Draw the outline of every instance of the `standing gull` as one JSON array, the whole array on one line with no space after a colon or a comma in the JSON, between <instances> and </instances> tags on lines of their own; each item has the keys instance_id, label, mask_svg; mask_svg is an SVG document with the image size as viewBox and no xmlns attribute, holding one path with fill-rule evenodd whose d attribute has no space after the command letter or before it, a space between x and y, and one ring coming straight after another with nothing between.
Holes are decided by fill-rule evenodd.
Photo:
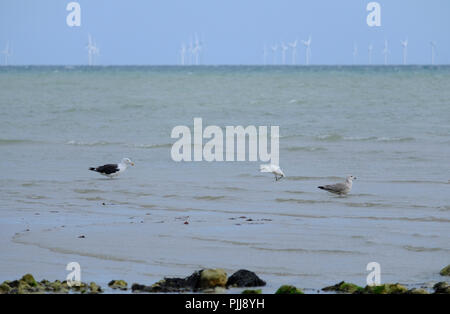
<instances>
[{"instance_id":1,"label":"standing gull","mask_svg":"<svg viewBox=\"0 0 450 314\"><path fill-rule=\"evenodd\" d=\"M345 195L349 193L351 191L353 179L354 181L357 178L351 175L347 177L345 182L343 183L339 183L330 185L320 186L317 188L336 194L341 195Z\"/></svg>"},{"instance_id":2,"label":"standing gull","mask_svg":"<svg viewBox=\"0 0 450 314\"><path fill-rule=\"evenodd\" d=\"M108 164L94 168L94 167L89 168L89 170L97 172L103 175L111 178L116 176L125 171L129 165L134 166L134 163L128 158L123 158L121 162L117 164Z\"/></svg>"},{"instance_id":3,"label":"standing gull","mask_svg":"<svg viewBox=\"0 0 450 314\"><path fill-rule=\"evenodd\" d=\"M271 165L267 164L268 165L261 165L260 168L260 172L271 173L273 173L275 176L275 180L277 181L282 179L285 175L281 169L278 165L270 164Z\"/></svg>"}]
</instances>

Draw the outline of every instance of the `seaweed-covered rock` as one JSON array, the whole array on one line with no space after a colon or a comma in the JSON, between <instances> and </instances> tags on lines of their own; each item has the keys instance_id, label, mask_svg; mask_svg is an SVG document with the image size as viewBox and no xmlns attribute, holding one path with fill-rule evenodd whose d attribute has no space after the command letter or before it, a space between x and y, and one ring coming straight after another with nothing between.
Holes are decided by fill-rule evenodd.
<instances>
[{"instance_id":1,"label":"seaweed-covered rock","mask_svg":"<svg viewBox=\"0 0 450 314\"><path fill-rule=\"evenodd\" d=\"M283 285L274 293L277 294L304 294L304 292L296 287L291 285Z\"/></svg>"},{"instance_id":2,"label":"seaweed-covered rock","mask_svg":"<svg viewBox=\"0 0 450 314\"><path fill-rule=\"evenodd\" d=\"M243 294L262 294L262 290L260 289L247 289L245 290L244 290L240 293Z\"/></svg>"},{"instance_id":3,"label":"seaweed-covered rock","mask_svg":"<svg viewBox=\"0 0 450 314\"><path fill-rule=\"evenodd\" d=\"M222 269L205 269L200 272L199 287L199 288L204 289L219 287L225 287L227 283L227 273Z\"/></svg>"},{"instance_id":4,"label":"seaweed-covered rock","mask_svg":"<svg viewBox=\"0 0 450 314\"><path fill-rule=\"evenodd\" d=\"M351 283L347 283L344 281L341 282L333 286L329 286L322 289L322 291L332 291L336 292L353 294L354 293L361 292L365 289L361 287Z\"/></svg>"},{"instance_id":5,"label":"seaweed-covered rock","mask_svg":"<svg viewBox=\"0 0 450 314\"><path fill-rule=\"evenodd\" d=\"M124 291L127 290L128 283L123 280L111 280L108 284L109 287L113 289L119 289Z\"/></svg>"},{"instance_id":6,"label":"seaweed-covered rock","mask_svg":"<svg viewBox=\"0 0 450 314\"><path fill-rule=\"evenodd\" d=\"M258 277L255 273L248 270L241 269L236 272L229 277L226 286L230 287L252 287L265 286L266 282Z\"/></svg>"},{"instance_id":7,"label":"seaweed-covered rock","mask_svg":"<svg viewBox=\"0 0 450 314\"><path fill-rule=\"evenodd\" d=\"M10 293L11 289L12 289L8 284L6 281L4 282L0 285L0 294L6 294Z\"/></svg>"},{"instance_id":8,"label":"seaweed-covered rock","mask_svg":"<svg viewBox=\"0 0 450 314\"><path fill-rule=\"evenodd\" d=\"M355 293L372 294L404 294L408 292L408 289L404 286L397 283L395 284L385 284L374 286L367 286L362 290L364 291L358 291Z\"/></svg>"},{"instance_id":9,"label":"seaweed-covered rock","mask_svg":"<svg viewBox=\"0 0 450 314\"><path fill-rule=\"evenodd\" d=\"M199 288L199 286L201 271L197 271L188 277L184 278L166 278L150 286L143 285L134 283L131 288L133 292L176 292L197 291Z\"/></svg>"},{"instance_id":10,"label":"seaweed-covered rock","mask_svg":"<svg viewBox=\"0 0 450 314\"><path fill-rule=\"evenodd\" d=\"M22 281L26 282L29 286L34 287L36 287L38 285L36 281L32 275L30 274L26 274L21 278L21 282Z\"/></svg>"},{"instance_id":11,"label":"seaweed-covered rock","mask_svg":"<svg viewBox=\"0 0 450 314\"><path fill-rule=\"evenodd\" d=\"M101 287L102 286L97 285L95 282L91 282L89 285L90 294L95 294L102 293L103 291Z\"/></svg>"},{"instance_id":12,"label":"seaweed-covered rock","mask_svg":"<svg viewBox=\"0 0 450 314\"><path fill-rule=\"evenodd\" d=\"M449 265L445 267L440 271L440 275L445 276L450 276L450 265Z\"/></svg>"},{"instance_id":13,"label":"seaweed-covered rock","mask_svg":"<svg viewBox=\"0 0 450 314\"><path fill-rule=\"evenodd\" d=\"M448 283L444 282L437 282L433 287L435 295L436 294L450 294L450 287Z\"/></svg>"}]
</instances>

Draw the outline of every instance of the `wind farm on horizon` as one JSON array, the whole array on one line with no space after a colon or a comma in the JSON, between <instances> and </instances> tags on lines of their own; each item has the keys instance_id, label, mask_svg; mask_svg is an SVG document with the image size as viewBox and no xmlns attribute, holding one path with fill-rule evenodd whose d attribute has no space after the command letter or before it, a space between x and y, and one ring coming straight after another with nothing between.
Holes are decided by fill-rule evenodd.
<instances>
[{"instance_id":1,"label":"wind farm on horizon","mask_svg":"<svg viewBox=\"0 0 450 314\"><path fill-rule=\"evenodd\" d=\"M291 41L286 41L274 42L270 44L264 43L262 53L261 63L249 63L254 65L277 66L297 66L326 65L319 62L312 63L312 56L313 42L311 34L307 39L300 40L296 38ZM398 47L401 48L401 63L389 62L392 55L389 42L386 38L381 46L377 49L372 41L367 47L367 61L358 60L364 56L360 54L360 50L357 42L353 42L353 48L349 57L350 62L333 65L396 65L416 65L413 63L408 63L409 50L409 40L406 36L406 39L400 39ZM209 64L205 62L204 54L205 44L204 39L199 37L198 33L194 33L188 40L181 43L177 56L177 61L173 64L164 64L168 65L192 66L211 65L233 65L228 63L221 63ZM96 61L100 55L100 49L95 39L88 33L87 43L85 47L87 54L87 66L101 65ZM10 66L14 55L10 41L6 41L4 49L0 50L0 54L3 55L3 60L0 64L4 66ZM428 42L430 49L430 58L428 63L419 63L425 65L436 65L436 58L437 44L433 40ZM375 63L373 56L378 50L382 58L382 62ZM246 65L244 63L236 65ZM302 56L305 58L298 58Z\"/></svg>"}]
</instances>

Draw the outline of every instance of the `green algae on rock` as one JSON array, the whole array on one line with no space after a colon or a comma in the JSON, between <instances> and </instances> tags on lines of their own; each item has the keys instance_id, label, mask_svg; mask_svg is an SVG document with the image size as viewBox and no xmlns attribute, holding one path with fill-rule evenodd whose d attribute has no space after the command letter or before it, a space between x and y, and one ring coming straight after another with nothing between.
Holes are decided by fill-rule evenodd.
<instances>
[{"instance_id":1,"label":"green algae on rock","mask_svg":"<svg viewBox=\"0 0 450 314\"><path fill-rule=\"evenodd\" d=\"M227 282L227 273L222 269L205 269L200 272L200 274L199 287L202 289L220 287L225 287Z\"/></svg>"},{"instance_id":2,"label":"green algae on rock","mask_svg":"<svg viewBox=\"0 0 450 314\"><path fill-rule=\"evenodd\" d=\"M440 275L443 276L450 276L450 263L449 265L445 267L440 271Z\"/></svg>"},{"instance_id":3,"label":"green algae on rock","mask_svg":"<svg viewBox=\"0 0 450 314\"><path fill-rule=\"evenodd\" d=\"M450 286L448 283L444 282L438 282L433 286L434 292L434 294L450 294Z\"/></svg>"},{"instance_id":4,"label":"green algae on rock","mask_svg":"<svg viewBox=\"0 0 450 314\"><path fill-rule=\"evenodd\" d=\"M336 292L353 294L354 293L361 292L365 289L361 287L351 283L347 283L344 281L341 282L333 286L329 286L322 289L322 291L332 291Z\"/></svg>"},{"instance_id":5,"label":"green algae on rock","mask_svg":"<svg viewBox=\"0 0 450 314\"><path fill-rule=\"evenodd\" d=\"M362 290L364 291L358 291L355 293L370 294L404 294L408 292L408 290L405 286L401 285L398 283L394 284L385 284L373 286L367 286Z\"/></svg>"},{"instance_id":6,"label":"green algae on rock","mask_svg":"<svg viewBox=\"0 0 450 314\"><path fill-rule=\"evenodd\" d=\"M274 293L277 294L304 294L304 292L296 287L291 285L283 285Z\"/></svg>"},{"instance_id":7,"label":"green algae on rock","mask_svg":"<svg viewBox=\"0 0 450 314\"><path fill-rule=\"evenodd\" d=\"M109 287L113 289L119 289L124 291L128 289L128 285L126 281L122 280L111 280L108 284Z\"/></svg>"}]
</instances>

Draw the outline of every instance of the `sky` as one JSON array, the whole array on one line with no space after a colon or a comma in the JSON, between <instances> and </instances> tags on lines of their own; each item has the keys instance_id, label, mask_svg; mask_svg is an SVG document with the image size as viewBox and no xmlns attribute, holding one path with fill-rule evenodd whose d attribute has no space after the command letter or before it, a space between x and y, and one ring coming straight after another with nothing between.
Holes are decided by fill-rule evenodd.
<instances>
[{"instance_id":1,"label":"sky","mask_svg":"<svg viewBox=\"0 0 450 314\"><path fill-rule=\"evenodd\" d=\"M388 57L389 64L402 64L402 47L399 40L409 39L407 64L431 64L431 50L430 41L436 41L436 64L450 64L450 35L449 0L377 0L381 7L381 27L369 27L366 21L367 15L366 6L371 0L154 0L77 0L81 7L81 27L69 27L66 23L66 5L74 0L0 0L0 50L4 49L8 40L14 51L8 64L19 65L80 65L88 63L87 40L90 33L101 50L94 63L101 65L165 65L180 64L181 42L189 43L196 33L203 43L203 48L200 58L200 64L263 64L263 45L268 46L267 63L271 64L273 60L271 45L312 37L311 52L311 64L353 64L353 45L358 46L358 54L355 59L355 64L368 64L368 44L373 43L372 64L384 64L383 51L384 41L388 40L390 53ZM305 47L299 44L297 51L297 64L305 64ZM291 49L286 54L286 63L292 63ZM281 53L278 52L277 62L281 63ZM4 64L4 57L0 54L0 64Z\"/></svg>"}]
</instances>

